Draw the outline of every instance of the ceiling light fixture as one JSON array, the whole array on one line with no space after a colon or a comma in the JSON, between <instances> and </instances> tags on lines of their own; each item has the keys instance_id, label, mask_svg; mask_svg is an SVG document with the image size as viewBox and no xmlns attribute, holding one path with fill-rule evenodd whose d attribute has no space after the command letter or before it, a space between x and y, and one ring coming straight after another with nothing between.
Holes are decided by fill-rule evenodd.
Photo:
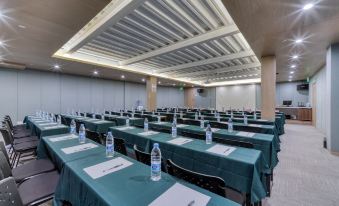
<instances>
[{"instance_id":1,"label":"ceiling light fixture","mask_svg":"<svg viewBox=\"0 0 339 206\"><path fill-rule=\"evenodd\" d=\"M291 82L293 80L290 79L287 81Z\"/></svg>"},{"instance_id":2,"label":"ceiling light fixture","mask_svg":"<svg viewBox=\"0 0 339 206\"><path fill-rule=\"evenodd\" d=\"M94 76L95 75L98 75L98 71L93 71Z\"/></svg>"},{"instance_id":3,"label":"ceiling light fixture","mask_svg":"<svg viewBox=\"0 0 339 206\"><path fill-rule=\"evenodd\" d=\"M145 78L142 78L142 82L145 82Z\"/></svg>"},{"instance_id":4,"label":"ceiling light fixture","mask_svg":"<svg viewBox=\"0 0 339 206\"><path fill-rule=\"evenodd\" d=\"M303 10L308 10L314 7L314 4L313 3L309 3L305 5L304 4Z\"/></svg>"},{"instance_id":5,"label":"ceiling light fixture","mask_svg":"<svg viewBox=\"0 0 339 206\"><path fill-rule=\"evenodd\" d=\"M303 42L303 39L296 39L295 42L297 44L299 44Z\"/></svg>"},{"instance_id":6,"label":"ceiling light fixture","mask_svg":"<svg viewBox=\"0 0 339 206\"><path fill-rule=\"evenodd\" d=\"M291 71L290 74L294 74L294 71Z\"/></svg>"},{"instance_id":7,"label":"ceiling light fixture","mask_svg":"<svg viewBox=\"0 0 339 206\"><path fill-rule=\"evenodd\" d=\"M291 65L291 68L296 68L296 65Z\"/></svg>"},{"instance_id":8,"label":"ceiling light fixture","mask_svg":"<svg viewBox=\"0 0 339 206\"><path fill-rule=\"evenodd\" d=\"M60 65L57 64L53 66L55 70L56 69L60 69Z\"/></svg>"},{"instance_id":9,"label":"ceiling light fixture","mask_svg":"<svg viewBox=\"0 0 339 206\"><path fill-rule=\"evenodd\" d=\"M161 84L160 80L159 82L158 80L158 84Z\"/></svg>"},{"instance_id":10,"label":"ceiling light fixture","mask_svg":"<svg viewBox=\"0 0 339 206\"><path fill-rule=\"evenodd\" d=\"M19 28L26 29L26 26L22 25L18 25Z\"/></svg>"},{"instance_id":11,"label":"ceiling light fixture","mask_svg":"<svg viewBox=\"0 0 339 206\"><path fill-rule=\"evenodd\" d=\"M297 55L292 56L293 59L298 59L300 57Z\"/></svg>"},{"instance_id":12,"label":"ceiling light fixture","mask_svg":"<svg viewBox=\"0 0 339 206\"><path fill-rule=\"evenodd\" d=\"M125 76L123 75L120 76L122 77L120 78L125 79Z\"/></svg>"}]
</instances>

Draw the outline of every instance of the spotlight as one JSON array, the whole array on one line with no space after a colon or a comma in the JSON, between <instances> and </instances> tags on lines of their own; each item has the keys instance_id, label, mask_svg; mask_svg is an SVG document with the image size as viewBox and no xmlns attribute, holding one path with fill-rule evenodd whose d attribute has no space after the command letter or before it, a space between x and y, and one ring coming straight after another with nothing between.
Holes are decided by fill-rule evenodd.
<instances>
[{"instance_id":1,"label":"spotlight","mask_svg":"<svg viewBox=\"0 0 339 206\"><path fill-rule=\"evenodd\" d=\"M298 59L300 57L297 55L292 56L293 59Z\"/></svg>"},{"instance_id":2,"label":"spotlight","mask_svg":"<svg viewBox=\"0 0 339 206\"><path fill-rule=\"evenodd\" d=\"M304 4L303 10L308 10L314 7L314 4L310 3L309 3L305 5Z\"/></svg>"},{"instance_id":3,"label":"spotlight","mask_svg":"<svg viewBox=\"0 0 339 206\"><path fill-rule=\"evenodd\" d=\"M298 39L294 41L296 42L294 43L299 44L303 42L303 40L302 39Z\"/></svg>"},{"instance_id":4,"label":"spotlight","mask_svg":"<svg viewBox=\"0 0 339 206\"><path fill-rule=\"evenodd\" d=\"M142 82L145 82L145 79L143 77Z\"/></svg>"},{"instance_id":5,"label":"spotlight","mask_svg":"<svg viewBox=\"0 0 339 206\"><path fill-rule=\"evenodd\" d=\"M95 75L98 75L98 71L93 71L94 76Z\"/></svg>"},{"instance_id":6,"label":"spotlight","mask_svg":"<svg viewBox=\"0 0 339 206\"><path fill-rule=\"evenodd\" d=\"M53 66L55 70L56 69L60 69L60 65L57 64Z\"/></svg>"},{"instance_id":7,"label":"spotlight","mask_svg":"<svg viewBox=\"0 0 339 206\"><path fill-rule=\"evenodd\" d=\"M125 76L123 75L120 76L122 77L120 78L125 79Z\"/></svg>"},{"instance_id":8,"label":"spotlight","mask_svg":"<svg viewBox=\"0 0 339 206\"><path fill-rule=\"evenodd\" d=\"M296 65L291 65L291 68L296 68Z\"/></svg>"},{"instance_id":9,"label":"spotlight","mask_svg":"<svg viewBox=\"0 0 339 206\"><path fill-rule=\"evenodd\" d=\"M294 71L291 71L290 74L294 74Z\"/></svg>"}]
</instances>

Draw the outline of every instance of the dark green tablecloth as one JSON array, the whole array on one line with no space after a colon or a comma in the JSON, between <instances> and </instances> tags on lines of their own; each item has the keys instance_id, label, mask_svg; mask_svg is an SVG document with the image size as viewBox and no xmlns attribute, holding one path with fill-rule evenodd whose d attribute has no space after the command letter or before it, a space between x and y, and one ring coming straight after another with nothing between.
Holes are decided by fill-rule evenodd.
<instances>
[{"instance_id":1,"label":"dark green tablecloth","mask_svg":"<svg viewBox=\"0 0 339 206\"><path fill-rule=\"evenodd\" d=\"M279 150L279 143L273 135L256 133L253 137L248 137L239 135L237 131L230 133L225 129L220 129L219 131L213 132L213 137L223 138L226 139L244 141L249 142L253 144L255 149L262 151L265 161L269 166L269 170L265 173L270 173L278 163L278 156L277 154ZM192 133L205 134L205 130L197 126L191 125L183 127L179 127L177 128L179 135L183 131L191 132ZM171 129L171 123L160 123L162 124L154 123L150 123L150 128L164 128Z\"/></svg>"},{"instance_id":2,"label":"dark green tablecloth","mask_svg":"<svg viewBox=\"0 0 339 206\"><path fill-rule=\"evenodd\" d=\"M33 135L35 135L39 137L40 138L44 136L60 134L63 134L69 132L69 127L64 125L57 125L57 123L50 123L49 121L34 117L26 116L24 120L27 126L27 128L31 129ZM54 126L56 127L51 128L49 127ZM45 124L50 124L48 125L43 125Z\"/></svg>"},{"instance_id":3,"label":"dark green tablecloth","mask_svg":"<svg viewBox=\"0 0 339 206\"><path fill-rule=\"evenodd\" d=\"M100 133L107 133L109 127L116 126L114 122L105 120L97 119L86 117L77 116L65 115L61 115L65 117L65 118L74 119L75 119L84 123L86 129L88 129L88 130Z\"/></svg>"},{"instance_id":4,"label":"dark green tablecloth","mask_svg":"<svg viewBox=\"0 0 339 206\"><path fill-rule=\"evenodd\" d=\"M131 166L110 174L104 176L97 179L92 179L83 169L109 160L105 155L104 147L100 147L101 153L94 155L89 154L87 158L79 159L75 161L67 162L62 170L60 180L55 193L54 205L60 205L61 200L66 200L72 203L73 206L88 206L86 205L105 206L125 205L132 206L145 206L149 204L178 181L166 173L162 173L162 179L158 182L154 182L150 180L150 167L125 156L118 154L114 157L121 157L133 163ZM208 205L214 206L218 205L227 206L239 206L238 204L195 186L187 183L180 182L180 183L198 191L211 197Z\"/></svg>"},{"instance_id":5,"label":"dark green tablecloth","mask_svg":"<svg viewBox=\"0 0 339 206\"><path fill-rule=\"evenodd\" d=\"M143 129L137 128L126 130L118 130L118 127L111 127L110 129L115 137L123 138L128 144L135 144L149 152L151 151L153 143L159 143L164 159L171 159L179 165L191 170L211 175L218 176L224 179L227 185L247 194L251 194L251 202L258 202L266 196L265 186L261 180L264 173L268 168L261 151L253 149L238 148L226 157L207 152L205 151L215 144L215 143L208 145L204 141L195 139L193 141L180 146L179 146L166 142L172 139L170 134L162 133L150 136L143 136L137 133L143 132Z\"/></svg>"}]
</instances>

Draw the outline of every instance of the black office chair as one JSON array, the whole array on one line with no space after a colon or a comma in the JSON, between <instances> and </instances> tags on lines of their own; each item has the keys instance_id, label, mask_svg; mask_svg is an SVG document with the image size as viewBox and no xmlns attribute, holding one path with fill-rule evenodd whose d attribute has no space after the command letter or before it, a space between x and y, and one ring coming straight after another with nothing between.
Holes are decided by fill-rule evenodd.
<instances>
[{"instance_id":1,"label":"black office chair","mask_svg":"<svg viewBox=\"0 0 339 206\"><path fill-rule=\"evenodd\" d=\"M138 161L150 166L151 164L151 154L149 153L144 152L140 150L137 146L138 145L134 145L133 148L135 152L135 154L137 161ZM167 173L167 169L165 163L162 158L161 165L161 167L162 171Z\"/></svg>"},{"instance_id":2,"label":"black office chair","mask_svg":"<svg viewBox=\"0 0 339 206\"><path fill-rule=\"evenodd\" d=\"M99 143L100 144L104 144L104 142L100 134L96 132L88 130L87 128L86 130L86 137L94 141L95 142Z\"/></svg>"},{"instance_id":3,"label":"black office chair","mask_svg":"<svg viewBox=\"0 0 339 206\"><path fill-rule=\"evenodd\" d=\"M182 131L180 132L181 136L188 137L201 140L205 140L206 139L205 134L198 133L194 133L190 132L183 130L185 131Z\"/></svg>"},{"instance_id":4,"label":"black office chair","mask_svg":"<svg viewBox=\"0 0 339 206\"><path fill-rule=\"evenodd\" d=\"M172 162L169 158L167 161L167 170L169 174L176 177L180 179L182 179L190 183L210 191L221 196L225 197L225 184L224 180L219 177L198 173L181 167Z\"/></svg>"},{"instance_id":5,"label":"black office chair","mask_svg":"<svg viewBox=\"0 0 339 206\"><path fill-rule=\"evenodd\" d=\"M226 124L221 123L214 121L210 121L209 123L212 128L227 129L228 129L228 125Z\"/></svg>"},{"instance_id":6,"label":"black office chair","mask_svg":"<svg viewBox=\"0 0 339 206\"><path fill-rule=\"evenodd\" d=\"M84 123L84 122L77 120L75 120L76 126L76 132L79 133L79 129L82 123L83 125Z\"/></svg>"},{"instance_id":7,"label":"black office chair","mask_svg":"<svg viewBox=\"0 0 339 206\"><path fill-rule=\"evenodd\" d=\"M124 139L120 138L114 138L114 150L126 156L127 156L127 152Z\"/></svg>"},{"instance_id":8,"label":"black office chair","mask_svg":"<svg viewBox=\"0 0 339 206\"><path fill-rule=\"evenodd\" d=\"M190 120L185 120L184 122L186 123L184 124L193 125L200 126L200 120L188 119Z\"/></svg>"},{"instance_id":9,"label":"black office chair","mask_svg":"<svg viewBox=\"0 0 339 206\"><path fill-rule=\"evenodd\" d=\"M214 141L221 144L229 145L234 146L247 148L252 149L254 148L254 145L252 143L244 141L234 140L225 139L225 138L214 137L213 140Z\"/></svg>"},{"instance_id":10,"label":"black office chair","mask_svg":"<svg viewBox=\"0 0 339 206\"><path fill-rule=\"evenodd\" d=\"M152 127L152 130L157 131L163 133L171 133L171 129L169 128L156 127L158 126L154 127Z\"/></svg>"}]
</instances>

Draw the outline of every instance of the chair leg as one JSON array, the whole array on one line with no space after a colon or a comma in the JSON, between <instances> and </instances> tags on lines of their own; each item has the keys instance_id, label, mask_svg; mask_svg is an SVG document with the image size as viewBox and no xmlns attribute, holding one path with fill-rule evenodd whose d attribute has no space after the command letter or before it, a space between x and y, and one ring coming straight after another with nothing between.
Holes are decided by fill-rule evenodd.
<instances>
[{"instance_id":1,"label":"chair leg","mask_svg":"<svg viewBox=\"0 0 339 206\"><path fill-rule=\"evenodd\" d=\"M16 167L17 167L20 160L21 154L23 153L19 153L18 158L16 163Z\"/></svg>"},{"instance_id":2,"label":"chair leg","mask_svg":"<svg viewBox=\"0 0 339 206\"><path fill-rule=\"evenodd\" d=\"M11 165L10 165L12 169L14 166L17 155L15 151L12 153L14 154L12 158Z\"/></svg>"}]
</instances>

